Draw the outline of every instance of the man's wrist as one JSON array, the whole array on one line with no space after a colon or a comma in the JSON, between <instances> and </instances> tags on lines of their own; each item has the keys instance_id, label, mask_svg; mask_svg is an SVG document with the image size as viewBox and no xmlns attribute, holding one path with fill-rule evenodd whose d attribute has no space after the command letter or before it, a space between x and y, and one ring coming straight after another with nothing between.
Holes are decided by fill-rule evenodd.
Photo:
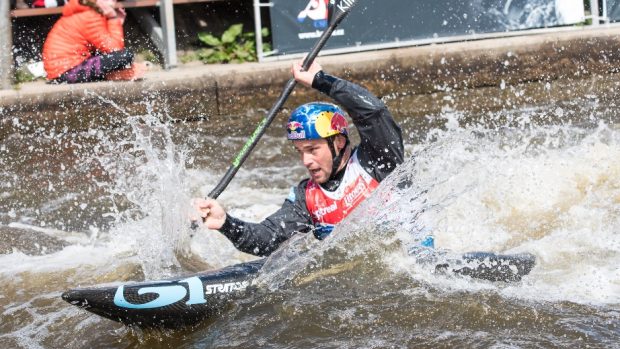
<instances>
[{"instance_id":1,"label":"man's wrist","mask_svg":"<svg viewBox=\"0 0 620 349\"><path fill-rule=\"evenodd\" d=\"M313 88L329 96L333 83L338 79L334 77L325 73L321 70L315 74L312 84Z\"/></svg>"},{"instance_id":2,"label":"man's wrist","mask_svg":"<svg viewBox=\"0 0 620 349\"><path fill-rule=\"evenodd\" d=\"M228 238L234 241L239 238L243 232L244 228L244 222L231 216L227 214L225 220L222 226L217 230Z\"/></svg>"}]
</instances>

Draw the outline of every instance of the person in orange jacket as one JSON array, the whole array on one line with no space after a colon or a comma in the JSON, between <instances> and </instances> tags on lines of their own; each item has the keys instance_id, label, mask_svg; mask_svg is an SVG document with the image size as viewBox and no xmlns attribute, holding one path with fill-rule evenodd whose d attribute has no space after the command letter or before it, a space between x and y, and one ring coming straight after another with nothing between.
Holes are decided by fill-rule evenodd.
<instances>
[{"instance_id":1,"label":"person in orange jacket","mask_svg":"<svg viewBox=\"0 0 620 349\"><path fill-rule=\"evenodd\" d=\"M144 64L133 64L134 55L124 47L124 40L123 25L126 15L123 8L115 8L117 0L68 0L63 9L62 17L54 24L45 41L42 54L44 66L49 81L60 83L76 83L105 80L135 80L143 77L146 69Z\"/></svg>"}]
</instances>

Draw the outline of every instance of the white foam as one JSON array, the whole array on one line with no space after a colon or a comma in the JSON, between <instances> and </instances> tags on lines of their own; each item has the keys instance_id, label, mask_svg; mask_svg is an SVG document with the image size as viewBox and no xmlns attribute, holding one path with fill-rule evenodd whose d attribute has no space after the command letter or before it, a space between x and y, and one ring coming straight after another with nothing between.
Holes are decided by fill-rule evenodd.
<instances>
[{"instance_id":1,"label":"white foam","mask_svg":"<svg viewBox=\"0 0 620 349\"><path fill-rule=\"evenodd\" d=\"M528 252L535 254L539 263L521 284L494 286L472 280L464 282L462 278L445 279L413 264L386 256L395 269L408 270L415 278L425 280L445 290L460 288L473 290L491 287L507 295L535 300L564 301L591 304L620 304L620 210L620 132L615 128L602 124L596 129L583 129L572 126L542 126L500 130L481 127L464 129L457 126L458 115L449 114L447 130L436 130L428 142L415 147L414 154L361 208L368 211L373 206L381 207L377 215L354 214L352 229L367 226L382 226L386 229L399 231L398 239L408 246L413 246L430 231L435 235L435 246L457 252L484 251L509 253ZM396 185L405 178L411 178L409 189L402 190Z\"/></svg>"}]
</instances>

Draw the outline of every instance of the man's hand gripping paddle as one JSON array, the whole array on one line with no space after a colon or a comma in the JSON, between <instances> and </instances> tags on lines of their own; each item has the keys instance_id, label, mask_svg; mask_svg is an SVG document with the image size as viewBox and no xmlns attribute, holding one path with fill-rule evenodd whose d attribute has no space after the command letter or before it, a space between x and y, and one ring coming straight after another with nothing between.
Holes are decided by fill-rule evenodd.
<instances>
[{"instance_id":1,"label":"man's hand gripping paddle","mask_svg":"<svg viewBox=\"0 0 620 349\"><path fill-rule=\"evenodd\" d=\"M293 77L287 83L281 94L266 116L259 124L251 136L246 142L231 164L224 176L213 190L209 193L208 197L216 200L226 188L272 122L296 86L296 81ZM333 32L340 23L347 15L358 0L329 0L329 25L306 57L302 65L302 70L307 70L312 64L315 58L331 36ZM198 228L198 223L194 220L190 228L194 229Z\"/></svg>"}]
</instances>

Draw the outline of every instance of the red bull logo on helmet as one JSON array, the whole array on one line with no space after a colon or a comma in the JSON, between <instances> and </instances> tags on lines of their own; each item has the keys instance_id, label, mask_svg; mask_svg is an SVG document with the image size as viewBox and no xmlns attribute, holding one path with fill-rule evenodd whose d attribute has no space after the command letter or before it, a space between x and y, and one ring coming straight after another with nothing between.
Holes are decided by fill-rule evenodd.
<instances>
[{"instance_id":1,"label":"red bull logo on helmet","mask_svg":"<svg viewBox=\"0 0 620 349\"><path fill-rule=\"evenodd\" d=\"M304 139L306 138L306 134L303 126L304 125L297 121L290 121L287 125L287 138L290 140L295 140Z\"/></svg>"},{"instance_id":2,"label":"red bull logo on helmet","mask_svg":"<svg viewBox=\"0 0 620 349\"><path fill-rule=\"evenodd\" d=\"M331 121L331 128L343 134L347 134L347 122L344 116L337 112L333 114Z\"/></svg>"},{"instance_id":3,"label":"red bull logo on helmet","mask_svg":"<svg viewBox=\"0 0 620 349\"><path fill-rule=\"evenodd\" d=\"M302 105L295 109L289 118L287 125L287 138L290 140L313 139L318 139L330 137L339 134L347 134L347 122L343 112L335 105L327 103L314 102Z\"/></svg>"}]
</instances>

